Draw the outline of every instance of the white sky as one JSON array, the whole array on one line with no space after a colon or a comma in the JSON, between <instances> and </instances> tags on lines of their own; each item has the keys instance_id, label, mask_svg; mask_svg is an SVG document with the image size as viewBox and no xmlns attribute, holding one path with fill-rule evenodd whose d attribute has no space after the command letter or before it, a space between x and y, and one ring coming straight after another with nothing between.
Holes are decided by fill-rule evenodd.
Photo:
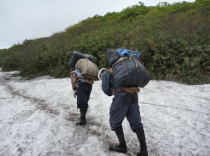
<instances>
[{"instance_id":1,"label":"white sky","mask_svg":"<svg viewBox=\"0 0 210 156\"><path fill-rule=\"evenodd\" d=\"M54 33L62 31L66 28L86 18L97 14L102 16L108 12L119 11L131 5L138 4L139 0L0 0L0 49L4 48L8 48L14 44L20 43L26 39L31 39L48 36ZM140 0L146 5L157 5L159 2L166 1L170 3L182 1L183 0ZM193 2L195 0L184 0L189 2Z\"/></svg>"}]
</instances>

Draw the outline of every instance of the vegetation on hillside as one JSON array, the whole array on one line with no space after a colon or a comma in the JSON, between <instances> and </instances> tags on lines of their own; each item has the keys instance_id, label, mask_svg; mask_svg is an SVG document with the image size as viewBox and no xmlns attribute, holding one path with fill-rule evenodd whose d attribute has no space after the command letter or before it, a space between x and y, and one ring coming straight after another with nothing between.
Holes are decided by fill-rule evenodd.
<instances>
[{"instance_id":1,"label":"vegetation on hillside","mask_svg":"<svg viewBox=\"0 0 210 156\"><path fill-rule=\"evenodd\" d=\"M153 79L170 80L192 84L210 83L210 0L198 0L193 3L182 2L171 5L165 2L160 3L156 6L148 7L144 6L143 3L129 7L119 12L108 13L104 16L100 16L96 15L68 28L65 32L58 33L46 38L42 38L33 40L27 40L22 44L16 45L6 50L1 50L0 53L4 53L4 57L1 56L0 63L4 70L20 70L23 76L38 76L48 74L57 77L62 77L67 76L69 70L67 64L71 56L73 50L94 55L96 58L96 63L101 67L107 66L106 57L106 50L110 48L114 49L119 48L125 48L142 52L141 60L151 75Z\"/></svg>"},{"instance_id":2,"label":"vegetation on hillside","mask_svg":"<svg viewBox=\"0 0 210 156\"><path fill-rule=\"evenodd\" d=\"M0 49L0 68L3 64L3 61L5 57L5 54L7 53L3 53L7 50L5 49Z\"/></svg>"}]
</instances>

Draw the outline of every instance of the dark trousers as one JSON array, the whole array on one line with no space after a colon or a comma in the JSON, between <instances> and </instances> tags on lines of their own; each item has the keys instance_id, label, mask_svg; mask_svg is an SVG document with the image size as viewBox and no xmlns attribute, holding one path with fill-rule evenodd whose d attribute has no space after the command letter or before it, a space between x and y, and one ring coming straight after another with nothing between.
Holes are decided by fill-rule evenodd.
<instances>
[{"instance_id":1,"label":"dark trousers","mask_svg":"<svg viewBox=\"0 0 210 156\"><path fill-rule=\"evenodd\" d=\"M114 96L113 101L110 108L110 125L112 130L116 130L114 129L121 126L124 119L126 117L129 123L132 130L134 131L142 126L140 114L138 103L138 94L136 93L127 93L123 91L119 91L121 92L117 92Z\"/></svg>"},{"instance_id":2,"label":"dark trousers","mask_svg":"<svg viewBox=\"0 0 210 156\"><path fill-rule=\"evenodd\" d=\"M90 96L90 94L92 90L92 85L89 84L85 82L80 81L78 82L77 95L77 108L88 108L88 103Z\"/></svg>"}]
</instances>

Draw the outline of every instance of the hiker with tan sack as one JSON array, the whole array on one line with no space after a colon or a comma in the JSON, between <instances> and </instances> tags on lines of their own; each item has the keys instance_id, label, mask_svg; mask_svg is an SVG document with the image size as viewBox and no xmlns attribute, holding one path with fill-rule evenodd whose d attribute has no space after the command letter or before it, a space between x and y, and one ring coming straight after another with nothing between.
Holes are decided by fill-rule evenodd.
<instances>
[{"instance_id":1,"label":"hiker with tan sack","mask_svg":"<svg viewBox=\"0 0 210 156\"><path fill-rule=\"evenodd\" d=\"M92 86L95 80L97 80L98 69L97 65L93 63L93 58L95 58L91 55L84 54L74 51L71 59L69 62L70 70L70 75L72 86L72 88L74 92L74 97L77 98L77 108L81 109L80 110L80 120L75 124L78 125L85 125L86 123L86 115L88 108L88 102L90 98L90 95L92 90Z\"/></svg>"},{"instance_id":2,"label":"hiker with tan sack","mask_svg":"<svg viewBox=\"0 0 210 156\"><path fill-rule=\"evenodd\" d=\"M123 153L127 153L127 146L125 141L122 123L125 117L126 117L129 123L132 130L136 134L140 144L140 150L137 154L137 156L148 156L146 141L143 125L141 119L138 102L138 94L140 90L139 87L145 87L149 81L149 77L145 69L139 60L140 54L139 52L132 51L125 49L118 49L116 50L108 50L107 54L109 69L103 68L99 71L98 76L102 81L102 89L105 94L109 96L115 95L114 96L112 103L110 107L110 117L109 121L110 123L111 129L115 132L119 142L119 144L112 144L109 146L109 150Z\"/></svg>"}]
</instances>

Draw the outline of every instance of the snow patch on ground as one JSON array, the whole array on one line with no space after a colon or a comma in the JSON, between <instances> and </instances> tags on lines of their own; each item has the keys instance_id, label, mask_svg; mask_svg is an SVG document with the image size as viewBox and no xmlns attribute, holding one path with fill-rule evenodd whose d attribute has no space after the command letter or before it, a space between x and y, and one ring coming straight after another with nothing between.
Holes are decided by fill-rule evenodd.
<instances>
[{"instance_id":1,"label":"snow patch on ground","mask_svg":"<svg viewBox=\"0 0 210 156\"><path fill-rule=\"evenodd\" d=\"M125 155L107 151L109 142L118 142L115 134L110 130L109 123L109 108L113 97L108 97L104 95L101 89L100 82L96 82L93 87L89 104L89 109L87 115L88 125L83 127L75 126L75 122L79 117L79 113L76 107L76 101L73 97L69 78L57 79L46 77L20 82L13 80L6 82L4 79L9 73L0 72L0 151L0 155L72 155L79 156L83 155L88 156L116 156ZM186 85L173 82L163 81L152 81L139 93L139 102L141 115L145 130L147 140L149 155L160 156L175 156L182 155L186 156L197 155L208 156L210 152L210 85ZM125 120L123 123L124 130L129 152L126 155L135 155L139 148L138 141L134 133L130 130L129 123Z\"/></svg>"}]
</instances>

